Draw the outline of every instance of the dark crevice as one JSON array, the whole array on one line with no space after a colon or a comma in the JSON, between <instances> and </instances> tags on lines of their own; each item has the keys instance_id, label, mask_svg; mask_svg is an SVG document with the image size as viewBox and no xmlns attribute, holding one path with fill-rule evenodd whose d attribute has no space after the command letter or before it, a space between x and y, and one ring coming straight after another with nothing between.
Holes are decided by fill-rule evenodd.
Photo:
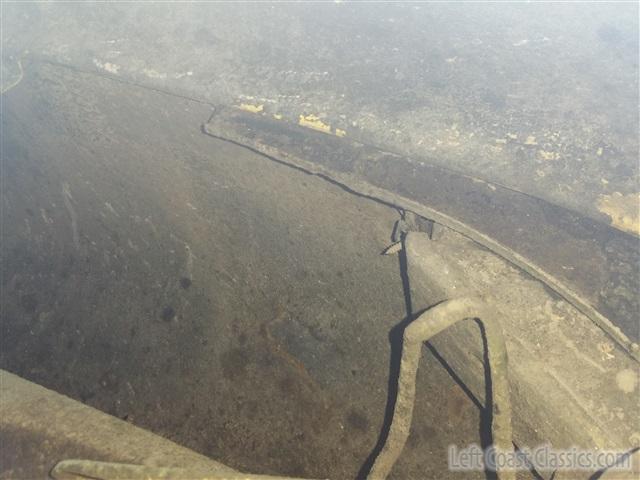
<instances>
[{"instance_id":1,"label":"dark crevice","mask_svg":"<svg viewBox=\"0 0 640 480\"><path fill-rule=\"evenodd\" d=\"M362 465L356 477L359 480L366 479L372 467L375 460L384 446L388 436L392 422L398 390L398 382L402 352L404 330L415 318L413 314L406 255L404 248L399 253L398 257L400 274L402 282L406 312L406 316L396 325L389 331L390 357L386 405L385 410L383 424L378 440L371 452Z\"/></svg>"},{"instance_id":2,"label":"dark crevice","mask_svg":"<svg viewBox=\"0 0 640 480\"><path fill-rule=\"evenodd\" d=\"M381 199L377 197L358 192L342 182L338 181L323 173L315 172L305 168L277 158L251 146L225 137L215 135L209 132L205 128L206 124L202 124L201 129L202 133L216 139L241 147L281 165L285 166L307 175L318 177L334 186L339 188L345 192L360 198L366 199L393 209L397 211L405 211L404 207ZM215 110L211 115L215 115Z\"/></svg>"}]
</instances>

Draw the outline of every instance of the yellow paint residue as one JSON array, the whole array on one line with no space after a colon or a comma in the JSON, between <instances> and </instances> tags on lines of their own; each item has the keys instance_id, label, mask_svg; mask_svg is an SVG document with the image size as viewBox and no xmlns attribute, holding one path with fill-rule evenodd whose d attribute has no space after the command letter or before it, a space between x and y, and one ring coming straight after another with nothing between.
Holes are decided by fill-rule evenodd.
<instances>
[{"instance_id":1,"label":"yellow paint residue","mask_svg":"<svg viewBox=\"0 0 640 480\"><path fill-rule=\"evenodd\" d=\"M258 113L262 112L264 108L264 104L261 104L257 105L245 103L241 103L239 107L242 110L253 113Z\"/></svg>"},{"instance_id":2,"label":"yellow paint residue","mask_svg":"<svg viewBox=\"0 0 640 480\"><path fill-rule=\"evenodd\" d=\"M542 150L538 150L538 155L544 160L548 161L557 160L560 158L560 154L557 152Z\"/></svg>"},{"instance_id":3,"label":"yellow paint residue","mask_svg":"<svg viewBox=\"0 0 640 480\"><path fill-rule=\"evenodd\" d=\"M284 117L280 114L273 114L273 116L276 120L280 120Z\"/></svg>"},{"instance_id":4,"label":"yellow paint residue","mask_svg":"<svg viewBox=\"0 0 640 480\"><path fill-rule=\"evenodd\" d=\"M145 68L141 71L149 78L154 79L166 79L168 74L159 72L153 69L149 69Z\"/></svg>"},{"instance_id":5,"label":"yellow paint residue","mask_svg":"<svg viewBox=\"0 0 640 480\"><path fill-rule=\"evenodd\" d=\"M628 232L640 235L640 193L629 194L625 195L619 192L615 192L610 195L600 195L597 206L600 212L604 213L611 218L611 224L615 227Z\"/></svg>"},{"instance_id":6,"label":"yellow paint residue","mask_svg":"<svg viewBox=\"0 0 640 480\"><path fill-rule=\"evenodd\" d=\"M313 114L308 115L299 115L299 125L305 127L313 129L321 132L331 134L331 126L325 123L317 116Z\"/></svg>"},{"instance_id":7,"label":"yellow paint residue","mask_svg":"<svg viewBox=\"0 0 640 480\"><path fill-rule=\"evenodd\" d=\"M336 128L335 131L335 135L339 137L344 137L346 135L346 131L342 129Z\"/></svg>"}]
</instances>

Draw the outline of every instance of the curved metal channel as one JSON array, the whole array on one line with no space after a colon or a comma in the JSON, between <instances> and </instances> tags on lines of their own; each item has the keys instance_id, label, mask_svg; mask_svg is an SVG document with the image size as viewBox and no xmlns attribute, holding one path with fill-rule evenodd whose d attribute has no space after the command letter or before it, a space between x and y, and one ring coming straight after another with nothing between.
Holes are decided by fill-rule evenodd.
<instances>
[{"instance_id":1,"label":"curved metal channel","mask_svg":"<svg viewBox=\"0 0 640 480\"><path fill-rule=\"evenodd\" d=\"M388 152L344 138L340 138L237 109L218 108L203 127L204 133L249 148L274 160L322 177L352 192L417 214L458 232L497 254L544 284L589 318L636 361L640 361L637 294L639 282L637 269L626 267L639 264L638 238L537 198ZM606 295L615 288L626 292L622 297Z\"/></svg>"}]
</instances>

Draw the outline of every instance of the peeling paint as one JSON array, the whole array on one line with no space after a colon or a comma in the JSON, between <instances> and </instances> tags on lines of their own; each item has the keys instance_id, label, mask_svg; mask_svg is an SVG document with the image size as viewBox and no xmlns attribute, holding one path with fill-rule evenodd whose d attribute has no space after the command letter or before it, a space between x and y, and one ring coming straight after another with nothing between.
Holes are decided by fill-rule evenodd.
<instances>
[{"instance_id":1,"label":"peeling paint","mask_svg":"<svg viewBox=\"0 0 640 480\"><path fill-rule=\"evenodd\" d=\"M550 151L544 150L539 150L538 153L539 157L544 160L549 161L557 160L560 158L560 154L557 152Z\"/></svg>"},{"instance_id":2,"label":"peeling paint","mask_svg":"<svg viewBox=\"0 0 640 480\"><path fill-rule=\"evenodd\" d=\"M298 125L309 128L325 133L331 133L331 126L325 123L317 116L313 114L307 115L300 115Z\"/></svg>"},{"instance_id":3,"label":"peeling paint","mask_svg":"<svg viewBox=\"0 0 640 480\"><path fill-rule=\"evenodd\" d=\"M599 211L607 215L611 218L611 224L615 227L628 232L640 235L640 193L635 193L624 195L618 191L610 195L600 195L598 201L597 207Z\"/></svg>"},{"instance_id":4,"label":"peeling paint","mask_svg":"<svg viewBox=\"0 0 640 480\"><path fill-rule=\"evenodd\" d=\"M263 111L264 109L264 104L257 104L241 103L238 108L245 111L253 113L259 113Z\"/></svg>"}]
</instances>

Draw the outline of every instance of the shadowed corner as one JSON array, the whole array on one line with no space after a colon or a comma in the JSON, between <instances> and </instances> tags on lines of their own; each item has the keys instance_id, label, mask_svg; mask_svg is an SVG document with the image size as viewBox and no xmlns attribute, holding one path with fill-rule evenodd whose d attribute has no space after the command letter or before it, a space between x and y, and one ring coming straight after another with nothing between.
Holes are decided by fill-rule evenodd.
<instances>
[{"instance_id":1,"label":"shadowed corner","mask_svg":"<svg viewBox=\"0 0 640 480\"><path fill-rule=\"evenodd\" d=\"M388 383L387 392L388 392L384 415L382 430L374 447L369 455L363 463L356 477L357 480L362 480L366 479L370 472L376 459L382 450L388 437L392 422L398 391L398 383L402 353L403 339L403 333L405 329L422 311L417 315L413 315L410 285L409 280L406 252L404 248L399 251L398 260L399 268L402 284L404 297L406 316L395 326L389 331L390 357Z\"/></svg>"}]
</instances>

